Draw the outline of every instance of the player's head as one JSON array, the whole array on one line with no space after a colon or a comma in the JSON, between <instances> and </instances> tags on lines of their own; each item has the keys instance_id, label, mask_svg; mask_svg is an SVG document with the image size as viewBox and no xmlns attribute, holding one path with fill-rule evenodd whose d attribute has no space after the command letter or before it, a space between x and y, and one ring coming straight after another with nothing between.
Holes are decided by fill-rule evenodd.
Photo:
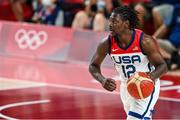
<instances>
[{"instance_id":1,"label":"player's head","mask_svg":"<svg viewBox=\"0 0 180 120\"><path fill-rule=\"evenodd\" d=\"M137 16L137 12L134 10L133 10L126 6L122 6L120 7L119 7L113 10L112 14L111 15L109 20L110 30L115 33L117 34L118 33L123 33L125 30L129 29L133 29L137 27L139 20Z\"/></svg>"}]
</instances>

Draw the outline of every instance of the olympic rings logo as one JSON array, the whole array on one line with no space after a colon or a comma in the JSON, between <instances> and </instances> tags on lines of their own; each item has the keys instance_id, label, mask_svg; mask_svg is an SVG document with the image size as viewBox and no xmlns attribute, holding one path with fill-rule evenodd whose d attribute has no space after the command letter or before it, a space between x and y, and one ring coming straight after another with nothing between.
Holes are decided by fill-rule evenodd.
<instances>
[{"instance_id":1,"label":"olympic rings logo","mask_svg":"<svg viewBox=\"0 0 180 120\"><path fill-rule=\"evenodd\" d=\"M45 31L41 31L37 32L35 30L31 30L27 31L23 29L21 29L17 31L15 35L15 40L17 43L19 47L19 48L24 49L28 48L32 50L36 50L37 49L47 41L48 37L47 33Z\"/></svg>"}]
</instances>

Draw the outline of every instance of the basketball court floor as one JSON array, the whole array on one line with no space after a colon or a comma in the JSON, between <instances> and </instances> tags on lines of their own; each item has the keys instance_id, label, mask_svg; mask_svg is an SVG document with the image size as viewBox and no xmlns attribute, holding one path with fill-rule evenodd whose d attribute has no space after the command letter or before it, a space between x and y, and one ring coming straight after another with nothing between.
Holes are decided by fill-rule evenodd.
<instances>
[{"instance_id":1,"label":"basketball court floor","mask_svg":"<svg viewBox=\"0 0 180 120\"><path fill-rule=\"evenodd\" d=\"M114 92L109 92L103 89L100 84L93 79L88 72L88 67L87 63L71 62L51 62L47 61L33 60L18 58L14 58L0 57L0 118L5 119L14 119L12 120L21 119L60 119L64 118L69 119L125 119L126 116L120 99L119 92L119 88ZM166 75L161 78L161 92L159 100L155 108L154 119L180 119L180 75L176 74L177 75ZM117 80L118 87L120 83L115 74L117 74L113 68L103 67L102 71L106 76L111 77Z\"/></svg>"}]
</instances>

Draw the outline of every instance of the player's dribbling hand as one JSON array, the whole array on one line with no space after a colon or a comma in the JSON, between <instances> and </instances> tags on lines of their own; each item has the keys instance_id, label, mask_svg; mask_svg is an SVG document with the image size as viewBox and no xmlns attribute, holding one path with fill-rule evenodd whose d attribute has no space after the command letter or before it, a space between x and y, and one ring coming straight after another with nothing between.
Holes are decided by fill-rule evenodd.
<instances>
[{"instance_id":1,"label":"player's dribbling hand","mask_svg":"<svg viewBox=\"0 0 180 120\"><path fill-rule=\"evenodd\" d=\"M148 75L148 79L149 77L152 81L153 79L154 84L155 84L157 80L155 78L154 80L152 76L154 75L152 73L148 72L145 73Z\"/></svg>"},{"instance_id":2,"label":"player's dribbling hand","mask_svg":"<svg viewBox=\"0 0 180 120\"><path fill-rule=\"evenodd\" d=\"M107 90L112 92L113 91L116 89L116 84L115 80L114 80L110 78L106 78L102 83L102 86Z\"/></svg>"}]
</instances>

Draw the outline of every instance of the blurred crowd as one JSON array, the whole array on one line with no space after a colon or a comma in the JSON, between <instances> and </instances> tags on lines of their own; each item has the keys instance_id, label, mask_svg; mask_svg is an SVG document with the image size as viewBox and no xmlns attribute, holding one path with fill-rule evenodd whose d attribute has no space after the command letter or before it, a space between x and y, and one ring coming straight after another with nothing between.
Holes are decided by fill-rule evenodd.
<instances>
[{"instance_id":1,"label":"blurred crowd","mask_svg":"<svg viewBox=\"0 0 180 120\"><path fill-rule=\"evenodd\" d=\"M138 28L142 30L146 33L153 36L157 43L160 47L159 49L162 55L168 64L169 69L174 70L180 68L180 0L0 0L0 10L1 8L0 16L0 20L21 21L42 24L54 25L58 26L71 27L74 29L87 29L99 32L108 31L108 19L113 9L117 7L122 5L126 5L133 9L137 11L140 23Z\"/></svg>"}]
</instances>

